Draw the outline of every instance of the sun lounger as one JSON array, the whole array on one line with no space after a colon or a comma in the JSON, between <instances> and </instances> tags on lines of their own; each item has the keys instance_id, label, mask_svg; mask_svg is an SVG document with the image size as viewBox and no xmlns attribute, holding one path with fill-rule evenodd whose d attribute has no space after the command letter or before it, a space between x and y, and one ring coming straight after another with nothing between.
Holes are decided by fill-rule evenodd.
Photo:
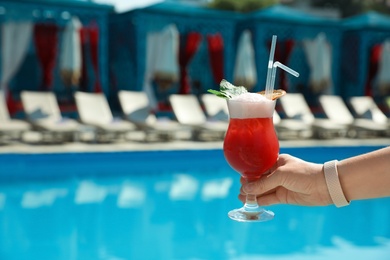
<instances>
[{"instance_id":1,"label":"sun lounger","mask_svg":"<svg viewBox=\"0 0 390 260\"><path fill-rule=\"evenodd\" d=\"M381 133L386 130L386 127L380 124L374 123L372 119L364 118L355 118L344 101L340 96L332 95L321 95L319 98L319 102L326 116L331 120L339 124L347 126L349 128L348 135L352 137L358 137L370 135L376 135Z\"/></svg>"},{"instance_id":2,"label":"sun lounger","mask_svg":"<svg viewBox=\"0 0 390 260\"><path fill-rule=\"evenodd\" d=\"M73 119L63 117L60 110L55 94L53 92L33 91L21 91L21 98L24 111L29 122L33 125L35 129L41 132L43 136L43 141L70 141L79 140L79 135L83 130L83 126Z\"/></svg>"},{"instance_id":3,"label":"sun lounger","mask_svg":"<svg viewBox=\"0 0 390 260\"><path fill-rule=\"evenodd\" d=\"M304 124L311 125L313 132L313 137L324 138L328 138L345 136L348 128L344 125L339 124L329 119L321 118L316 118L312 112L304 97L302 93L287 93L286 95L279 99L282 107L287 117L287 118L299 120Z\"/></svg>"},{"instance_id":4,"label":"sun lounger","mask_svg":"<svg viewBox=\"0 0 390 260\"><path fill-rule=\"evenodd\" d=\"M308 138L312 137L312 129L311 124L303 123L302 120L296 119L285 118L281 118L277 111L275 111L273 117L273 121L275 129L278 135L279 139L285 139Z\"/></svg>"},{"instance_id":5,"label":"sun lounger","mask_svg":"<svg viewBox=\"0 0 390 260\"><path fill-rule=\"evenodd\" d=\"M7 139L11 138L12 139L21 140L22 138L23 133L28 131L31 129L31 125L25 121L11 118L11 117L8 110L5 98L4 93L3 91L0 91L0 137L3 139Z\"/></svg>"},{"instance_id":6,"label":"sun lounger","mask_svg":"<svg viewBox=\"0 0 390 260\"><path fill-rule=\"evenodd\" d=\"M136 130L136 126L134 124L124 120L120 118L114 118L107 99L105 95L101 93L89 93L77 91L74 95L79 116L81 122L87 125L89 125L97 128L97 135L98 141L107 140L109 141L118 137L122 137L126 138L126 134Z\"/></svg>"},{"instance_id":7,"label":"sun lounger","mask_svg":"<svg viewBox=\"0 0 390 260\"><path fill-rule=\"evenodd\" d=\"M182 125L175 121L168 118L157 118L155 114L152 111L148 97L146 93L142 91L132 91L122 90L118 92L119 102L126 119L135 124L146 133L146 138L149 139L154 135L157 135L158 139L169 140L177 138L180 133L189 132L190 128Z\"/></svg>"},{"instance_id":8,"label":"sun lounger","mask_svg":"<svg viewBox=\"0 0 390 260\"><path fill-rule=\"evenodd\" d=\"M369 96L357 96L349 98L349 102L351 107L354 113L356 118L358 118L359 122L364 122L366 125L375 129L375 133L380 135L389 133L390 127L389 120L386 115L382 112L375 102L373 98Z\"/></svg>"},{"instance_id":9,"label":"sun lounger","mask_svg":"<svg viewBox=\"0 0 390 260\"><path fill-rule=\"evenodd\" d=\"M169 100L172 107L173 112L177 119L180 124L191 127L194 139L202 139L207 137L222 139L226 132L228 125L228 121L223 121L209 120L205 114L198 99L195 95L188 94L188 95L177 94L173 94L169 96Z\"/></svg>"},{"instance_id":10,"label":"sun lounger","mask_svg":"<svg viewBox=\"0 0 390 260\"><path fill-rule=\"evenodd\" d=\"M229 113L227 104L226 100L213 94L204 94L201 96L201 100L204 106L207 116L209 120L222 121L228 121L229 119Z\"/></svg>"}]
</instances>

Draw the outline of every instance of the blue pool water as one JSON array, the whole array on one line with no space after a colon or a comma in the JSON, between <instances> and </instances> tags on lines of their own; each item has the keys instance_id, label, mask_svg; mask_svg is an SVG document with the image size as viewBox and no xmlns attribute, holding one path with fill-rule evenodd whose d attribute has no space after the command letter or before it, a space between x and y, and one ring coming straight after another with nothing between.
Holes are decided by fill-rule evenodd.
<instances>
[{"instance_id":1,"label":"blue pool water","mask_svg":"<svg viewBox=\"0 0 390 260\"><path fill-rule=\"evenodd\" d=\"M240 206L237 196L239 185L238 176L226 163L221 150L188 151L72 153L44 154L0 154L0 260L37 259L41 260L100 259L273 259L390 259L390 198L355 202L346 208L324 207L274 206L268 208L275 212L275 219L269 222L250 224L231 221L227 216L228 210ZM344 158L380 148L371 146L358 147L330 147L282 148L280 152L289 153L307 160L321 163L327 160Z\"/></svg>"}]
</instances>

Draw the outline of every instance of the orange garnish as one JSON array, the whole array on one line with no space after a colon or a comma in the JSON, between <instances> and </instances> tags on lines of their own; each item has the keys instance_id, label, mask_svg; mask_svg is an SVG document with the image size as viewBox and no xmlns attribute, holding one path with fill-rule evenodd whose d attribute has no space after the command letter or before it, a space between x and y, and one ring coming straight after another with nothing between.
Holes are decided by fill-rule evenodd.
<instances>
[{"instance_id":1,"label":"orange garnish","mask_svg":"<svg viewBox=\"0 0 390 260\"><path fill-rule=\"evenodd\" d=\"M275 100L285 95L286 93L286 91L281 89L276 89L278 90L274 90L272 94L272 98L270 99ZM264 96L265 95L265 91L261 91L257 93L260 94Z\"/></svg>"}]
</instances>

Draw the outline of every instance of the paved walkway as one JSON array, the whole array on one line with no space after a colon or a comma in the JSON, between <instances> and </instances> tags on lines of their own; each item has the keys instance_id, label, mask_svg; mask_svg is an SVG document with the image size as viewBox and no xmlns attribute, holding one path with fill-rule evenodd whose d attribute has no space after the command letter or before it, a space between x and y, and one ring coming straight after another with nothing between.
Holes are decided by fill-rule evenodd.
<instances>
[{"instance_id":1,"label":"paved walkway","mask_svg":"<svg viewBox=\"0 0 390 260\"><path fill-rule=\"evenodd\" d=\"M92 152L127 151L136 151L159 150L170 150L215 149L222 149L223 145L223 141L182 141L160 142L119 141L112 143L107 143L103 144L76 142L61 144L41 145L43 144L28 144L17 142L13 142L6 144L0 145L0 153L42 153L75 152ZM280 147L286 147L325 146L367 146L386 145L390 146L390 138L374 138L370 139L342 139L320 140L284 140L280 141Z\"/></svg>"}]
</instances>

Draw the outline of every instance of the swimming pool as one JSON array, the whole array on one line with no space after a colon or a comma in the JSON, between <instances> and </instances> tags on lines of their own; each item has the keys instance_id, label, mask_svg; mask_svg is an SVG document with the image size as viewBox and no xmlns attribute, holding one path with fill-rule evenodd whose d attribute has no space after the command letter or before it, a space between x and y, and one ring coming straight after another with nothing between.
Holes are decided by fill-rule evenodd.
<instances>
[{"instance_id":1,"label":"swimming pool","mask_svg":"<svg viewBox=\"0 0 390 260\"><path fill-rule=\"evenodd\" d=\"M390 259L390 199L383 199L354 202L348 207L338 209L332 206L322 207L274 206L270 207L275 213L275 219L269 222L249 224L232 222L227 216L228 210L241 205L236 196L239 188L238 176L225 162L222 150L205 150L120 152L56 153L48 154L0 154L0 259L113 259L310 259ZM379 146L350 147L320 147L282 148L280 152L287 153L316 162L343 158L380 148Z\"/></svg>"}]
</instances>

